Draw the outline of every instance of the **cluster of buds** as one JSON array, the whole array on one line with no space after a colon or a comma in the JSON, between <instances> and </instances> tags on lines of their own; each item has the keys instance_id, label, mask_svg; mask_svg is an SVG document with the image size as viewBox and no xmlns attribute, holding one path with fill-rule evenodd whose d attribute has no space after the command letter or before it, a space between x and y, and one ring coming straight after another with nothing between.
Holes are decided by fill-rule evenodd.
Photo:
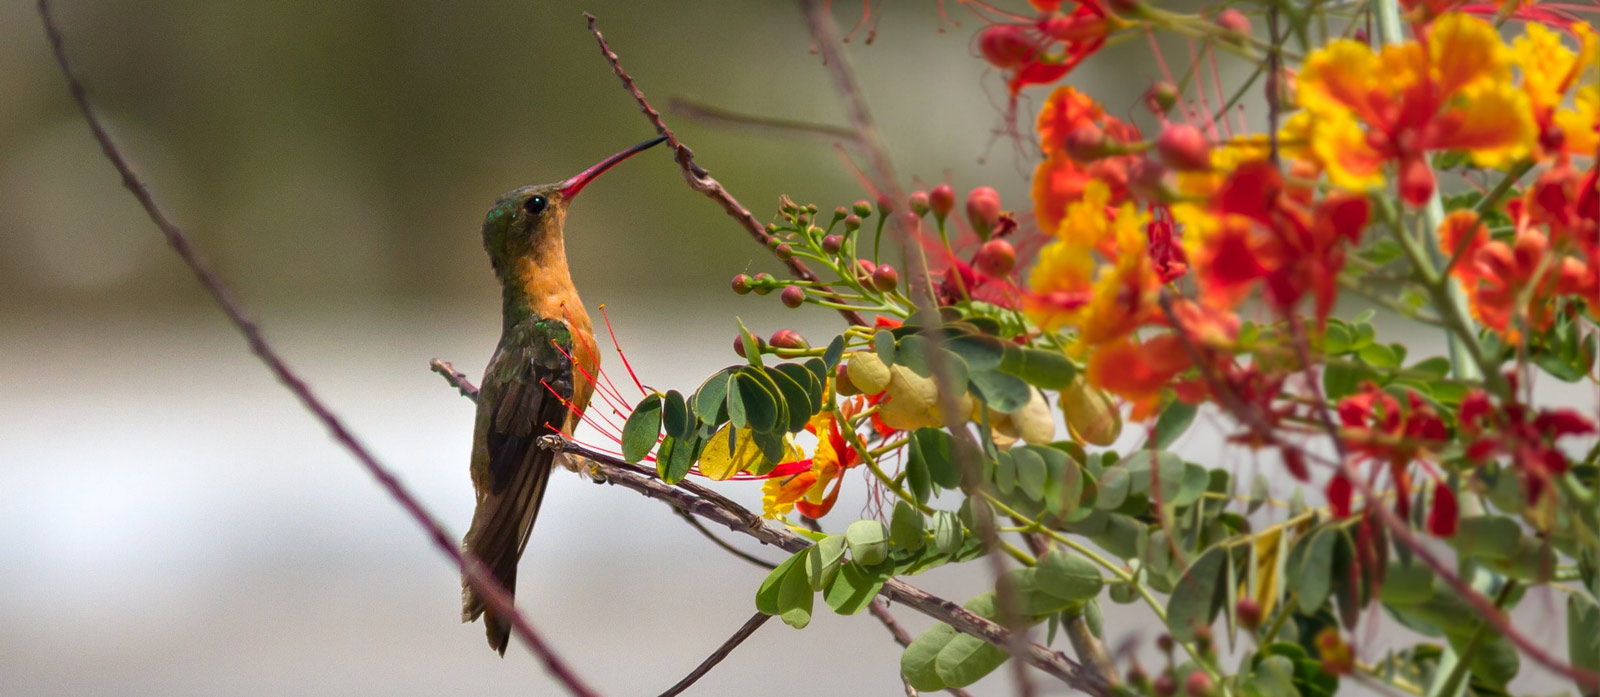
<instances>
[{"instance_id":1,"label":"cluster of buds","mask_svg":"<svg viewBox=\"0 0 1600 697\"><path fill-rule=\"evenodd\" d=\"M866 201L858 201L851 207L840 206L833 210L830 218L824 222L816 204L800 205L783 195L780 199L779 221L766 225L767 243L773 254L784 261L797 257L826 266L833 271L836 280L822 281L783 280L766 273L735 275L731 282L732 291L740 295L750 294L766 295L776 290L782 303L788 308L797 308L809 302L830 307L841 307L848 300L885 301L895 294L900 284L899 273L894 267L858 256L857 246L863 222L874 215L874 206ZM819 291L822 285L847 287L858 293L852 297ZM887 201L881 201L878 210L878 235L891 208Z\"/></svg>"}]
</instances>

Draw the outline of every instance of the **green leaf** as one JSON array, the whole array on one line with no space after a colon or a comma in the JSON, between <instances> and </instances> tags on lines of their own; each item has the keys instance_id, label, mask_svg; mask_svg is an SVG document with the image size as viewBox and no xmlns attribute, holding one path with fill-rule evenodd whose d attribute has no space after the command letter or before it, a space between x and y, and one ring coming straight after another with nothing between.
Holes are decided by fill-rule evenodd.
<instances>
[{"instance_id":1,"label":"green leaf","mask_svg":"<svg viewBox=\"0 0 1600 697\"><path fill-rule=\"evenodd\" d=\"M1005 350L1005 344L997 338L978 335L962 335L948 339L943 347L962 358L971 371L990 371L999 367Z\"/></svg>"},{"instance_id":2,"label":"green leaf","mask_svg":"<svg viewBox=\"0 0 1600 697\"><path fill-rule=\"evenodd\" d=\"M948 511L936 511L933 518L934 528L933 540L935 549L941 554L952 554L960 548L964 537L961 524L955 513Z\"/></svg>"},{"instance_id":3,"label":"green leaf","mask_svg":"<svg viewBox=\"0 0 1600 697\"><path fill-rule=\"evenodd\" d=\"M974 636L959 633L940 650L935 663L935 669L941 681L948 687L963 687L973 684L1003 664L1009 656L1006 651Z\"/></svg>"},{"instance_id":4,"label":"green leaf","mask_svg":"<svg viewBox=\"0 0 1600 697\"><path fill-rule=\"evenodd\" d=\"M1269 492L1269 482L1265 475L1257 473L1252 480L1247 509L1247 514L1253 514L1266 502Z\"/></svg>"},{"instance_id":5,"label":"green leaf","mask_svg":"<svg viewBox=\"0 0 1600 697\"><path fill-rule=\"evenodd\" d=\"M1324 366L1323 375L1324 391L1327 398L1333 400L1355 393L1363 380L1371 379L1376 376L1371 370L1361 366L1331 362Z\"/></svg>"},{"instance_id":6,"label":"green leaf","mask_svg":"<svg viewBox=\"0 0 1600 697\"><path fill-rule=\"evenodd\" d=\"M931 481L943 488L954 489L960 486L962 473L953 456L953 438L943 430L931 428L922 428L915 432L914 436L917 441L922 456L927 466Z\"/></svg>"},{"instance_id":7,"label":"green leaf","mask_svg":"<svg viewBox=\"0 0 1600 697\"><path fill-rule=\"evenodd\" d=\"M1273 655L1259 660L1249 674L1241 679L1241 690L1245 697L1300 697L1300 692L1296 689L1293 681L1295 666L1294 662L1287 657Z\"/></svg>"},{"instance_id":8,"label":"green leaf","mask_svg":"<svg viewBox=\"0 0 1600 697\"><path fill-rule=\"evenodd\" d=\"M1175 507L1187 506L1200 500L1209 488L1211 476L1210 472L1202 466L1191 463L1184 463L1182 474L1176 491L1170 499L1163 499L1163 503Z\"/></svg>"},{"instance_id":9,"label":"green leaf","mask_svg":"<svg viewBox=\"0 0 1600 697\"><path fill-rule=\"evenodd\" d=\"M1296 575L1296 587L1299 593L1298 597L1300 611L1305 614L1314 614L1326 601L1332 590L1334 558L1339 533L1331 528L1324 528L1315 533L1309 542Z\"/></svg>"},{"instance_id":10,"label":"green leaf","mask_svg":"<svg viewBox=\"0 0 1600 697\"><path fill-rule=\"evenodd\" d=\"M808 582L813 591L820 591L828 585L844 561L845 537L838 535L829 535L812 546L805 559L805 564Z\"/></svg>"},{"instance_id":11,"label":"green leaf","mask_svg":"<svg viewBox=\"0 0 1600 697\"><path fill-rule=\"evenodd\" d=\"M1102 510L1114 510L1120 507L1126 499L1132 484L1129 470L1124 467L1113 467L1106 470L1098 481L1098 492L1094 502L1095 508Z\"/></svg>"},{"instance_id":12,"label":"green leaf","mask_svg":"<svg viewBox=\"0 0 1600 697\"><path fill-rule=\"evenodd\" d=\"M926 337L916 334L900 338L894 355L897 362L924 378L932 376L931 361L932 345Z\"/></svg>"},{"instance_id":13,"label":"green leaf","mask_svg":"<svg viewBox=\"0 0 1600 697\"><path fill-rule=\"evenodd\" d=\"M1449 376L1452 366L1450 360L1444 357L1434 356L1419 362L1410 367L1411 371L1425 374L1435 379L1442 379Z\"/></svg>"},{"instance_id":14,"label":"green leaf","mask_svg":"<svg viewBox=\"0 0 1600 697\"><path fill-rule=\"evenodd\" d=\"M843 564L829 582L824 593L825 603L837 613L843 615L853 615L867 607L880 591L888 576L867 570L853 560Z\"/></svg>"},{"instance_id":15,"label":"green leaf","mask_svg":"<svg viewBox=\"0 0 1600 697\"><path fill-rule=\"evenodd\" d=\"M770 370L767 375L777 387L785 407L788 417L786 424L779 424L790 433L798 433L803 430L813 414L811 410L812 403L805 385L798 382L788 373L775 370Z\"/></svg>"},{"instance_id":16,"label":"green leaf","mask_svg":"<svg viewBox=\"0 0 1600 697\"><path fill-rule=\"evenodd\" d=\"M760 347L762 344L761 340L755 337L743 323L741 319L736 319L738 324L744 348L746 346L745 356L750 366L759 368L763 365L760 350L756 350L751 347Z\"/></svg>"},{"instance_id":17,"label":"green leaf","mask_svg":"<svg viewBox=\"0 0 1600 697\"><path fill-rule=\"evenodd\" d=\"M920 504L926 504L931 495L931 479L928 466L916 439L912 439L906 461L906 480L913 498Z\"/></svg>"},{"instance_id":18,"label":"green leaf","mask_svg":"<svg viewBox=\"0 0 1600 697\"><path fill-rule=\"evenodd\" d=\"M1229 563L1228 552L1223 546L1213 546L1192 563L1179 580L1169 600L1167 608L1167 624L1172 637L1180 642L1193 639L1195 627L1210 625L1220 608L1225 574L1224 564Z\"/></svg>"},{"instance_id":19,"label":"green leaf","mask_svg":"<svg viewBox=\"0 0 1600 697\"><path fill-rule=\"evenodd\" d=\"M1017 482L1016 466L1014 458L1009 450L996 452L994 475L994 481L997 491L1004 496L1009 496L1016 490Z\"/></svg>"},{"instance_id":20,"label":"green leaf","mask_svg":"<svg viewBox=\"0 0 1600 697\"><path fill-rule=\"evenodd\" d=\"M845 339L843 335L836 335L826 349L823 356L823 362L830 371L836 368L843 354L845 346Z\"/></svg>"},{"instance_id":21,"label":"green leaf","mask_svg":"<svg viewBox=\"0 0 1600 697\"><path fill-rule=\"evenodd\" d=\"M922 514L912 505L908 502L902 500L897 502L891 517L890 528L890 540L896 546L910 550L917 550L922 548L926 542L925 535L925 521Z\"/></svg>"},{"instance_id":22,"label":"green leaf","mask_svg":"<svg viewBox=\"0 0 1600 697\"><path fill-rule=\"evenodd\" d=\"M1029 402L1032 394L1027 383L1017 377L996 371L980 371L975 369L968 376L976 395L993 410L1005 413L1016 411Z\"/></svg>"},{"instance_id":23,"label":"green leaf","mask_svg":"<svg viewBox=\"0 0 1600 697\"><path fill-rule=\"evenodd\" d=\"M1007 570L997 581L996 593L1005 593L1015 603L1018 614L1028 617L1039 617L1052 615L1075 605L1073 601L1061 598L1046 592L1040 587L1035 569L1029 568Z\"/></svg>"},{"instance_id":24,"label":"green leaf","mask_svg":"<svg viewBox=\"0 0 1600 697\"><path fill-rule=\"evenodd\" d=\"M777 615L779 611L778 597L782 582L787 573L804 558L810 549L809 547L794 554L779 564L770 572L757 591L756 600L756 606L757 610L769 615Z\"/></svg>"},{"instance_id":25,"label":"green leaf","mask_svg":"<svg viewBox=\"0 0 1600 697\"><path fill-rule=\"evenodd\" d=\"M1462 517L1459 522L1458 533L1451 541L1461 554L1487 560L1502 561L1514 558L1521 547L1522 533L1516 522L1505 516L1481 515Z\"/></svg>"},{"instance_id":26,"label":"green leaf","mask_svg":"<svg viewBox=\"0 0 1600 697\"><path fill-rule=\"evenodd\" d=\"M690 406L700 421L715 426L727 418L725 405L728 392L728 385L733 369L729 368L717 372L707 379L699 388L691 399Z\"/></svg>"},{"instance_id":27,"label":"green leaf","mask_svg":"<svg viewBox=\"0 0 1600 697\"><path fill-rule=\"evenodd\" d=\"M889 531L881 522L874 520L859 520L850 524L844 535L848 543L852 558L858 563L869 566L879 564L889 556Z\"/></svg>"},{"instance_id":28,"label":"green leaf","mask_svg":"<svg viewBox=\"0 0 1600 697\"><path fill-rule=\"evenodd\" d=\"M822 410L824 387L812 371L805 365L790 363L783 363L773 367L774 372L781 373L805 389L809 402L809 407L805 410L808 417L816 414Z\"/></svg>"},{"instance_id":29,"label":"green leaf","mask_svg":"<svg viewBox=\"0 0 1600 697\"><path fill-rule=\"evenodd\" d=\"M1353 342L1349 331L1344 323L1338 320L1330 319L1324 331L1322 344L1324 352L1331 355L1343 354L1353 350L1352 346Z\"/></svg>"},{"instance_id":30,"label":"green leaf","mask_svg":"<svg viewBox=\"0 0 1600 697\"><path fill-rule=\"evenodd\" d=\"M732 386L728 394L728 401L730 420L739 428L747 427L755 431L772 431L777 424L780 415L776 389L769 390L763 383L764 374L752 367L737 372Z\"/></svg>"},{"instance_id":31,"label":"green leaf","mask_svg":"<svg viewBox=\"0 0 1600 697\"><path fill-rule=\"evenodd\" d=\"M1111 513L1106 516L1106 528L1101 533L1091 536L1091 540L1115 556L1125 559L1141 556L1148 542L1148 532L1146 526L1133 517L1119 513Z\"/></svg>"},{"instance_id":32,"label":"green leaf","mask_svg":"<svg viewBox=\"0 0 1600 697\"><path fill-rule=\"evenodd\" d=\"M901 672L913 688L921 692L930 692L945 689L946 685L936 670L937 656L959 633L951 626L942 622L935 625L915 638L906 648L901 657Z\"/></svg>"},{"instance_id":33,"label":"green leaf","mask_svg":"<svg viewBox=\"0 0 1600 697\"><path fill-rule=\"evenodd\" d=\"M1411 605L1424 602L1432 597L1434 590L1434 575L1430 568L1419 562L1406 564L1396 560L1389 560L1379 594L1382 602L1392 605Z\"/></svg>"},{"instance_id":34,"label":"green leaf","mask_svg":"<svg viewBox=\"0 0 1600 697\"><path fill-rule=\"evenodd\" d=\"M803 628L810 623L815 597L815 593L810 586L809 579L803 564L796 564L786 572L780 584L777 599L777 606L780 619L787 624L798 629Z\"/></svg>"},{"instance_id":35,"label":"green leaf","mask_svg":"<svg viewBox=\"0 0 1600 697\"><path fill-rule=\"evenodd\" d=\"M662 397L660 393L652 393L641 400L625 423L622 433L621 442L623 458L630 463L637 463L647 455L656 444L662 422Z\"/></svg>"},{"instance_id":36,"label":"green leaf","mask_svg":"<svg viewBox=\"0 0 1600 697\"><path fill-rule=\"evenodd\" d=\"M1174 400L1164 408L1158 417L1154 429L1154 434L1150 447L1157 449L1166 449L1178 438L1185 433L1192 423L1198 411L1198 406L1186 403L1180 400Z\"/></svg>"},{"instance_id":37,"label":"green leaf","mask_svg":"<svg viewBox=\"0 0 1600 697\"><path fill-rule=\"evenodd\" d=\"M1063 600L1084 601L1097 597L1103 586L1103 580L1097 567L1087 559L1073 552L1053 550L1040 558L1034 570L1039 589Z\"/></svg>"},{"instance_id":38,"label":"green leaf","mask_svg":"<svg viewBox=\"0 0 1600 697\"><path fill-rule=\"evenodd\" d=\"M1007 346L998 367L999 371L1021 378L1026 382L1042 389L1057 390L1067 388L1078 375L1077 367L1065 356L1059 352L1023 347Z\"/></svg>"},{"instance_id":39,"label":"green leaf","mask_svg":"<svg viewBox=\"0 0 1600 697\"><path fill-rule=\"evenodd\" d=\"M894 366L896 358L896 343L894 335L887 329L880 329L874 334L873 341L874 351L886 366Z\"/></svg>"},{"instance_id":40,"label":"green leaf","mask_svg":"<svg viewBox=\"0 0 1600 697\"><path fill-rule=\"evenodd\" d=\"M663 399L663 426L668 434L683 438L688 437L698 425L698 421L690 412L685 399L682 394L675 390L669 390Z\"/></svg>"},{"instance_id":41,"label":"green leaf","mask_svg":"<svg viewBox=\"0 0 1600 697\"><path fill-rule=\"evenodd\" d=\"M1009 451L1015 464L1017 481L1025 495L1033 501L1042 501L1044 494L1044 490L1047 474L1047 468L1042 457L1031 449L1024 447L1013 448Z\"/></svg>"},{"instance_id":42,"label":"green leaf","mask_svg":"<svg viewBox=\"0 0 1600 697\"><path fill-rule=\"evenodd\" d=\"M1387 369L1398 367L1400 359L1395 350L1383 344L1372 343L1361 349L1357 354L1361 361L1376 368Z\"/></svg>"}]
</instances>

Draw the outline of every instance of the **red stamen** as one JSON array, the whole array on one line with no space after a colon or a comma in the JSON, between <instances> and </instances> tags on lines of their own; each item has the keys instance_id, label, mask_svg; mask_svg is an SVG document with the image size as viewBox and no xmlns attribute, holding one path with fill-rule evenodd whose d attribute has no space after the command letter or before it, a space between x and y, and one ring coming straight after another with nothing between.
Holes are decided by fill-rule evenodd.
<instances>
[{"instance_id":1,"label":"red stamen","mask_svg":"<svg viewBox=\"0 0 1600 697\"><path fill-rule=\"evenodd\" d=\"M606 327L621 361L642 396L647 396L651 394L644 387L632 368L616 336L604 304L599 306ZM608 385L611 382L607 378Z\"/></svg>"}]
</instances>

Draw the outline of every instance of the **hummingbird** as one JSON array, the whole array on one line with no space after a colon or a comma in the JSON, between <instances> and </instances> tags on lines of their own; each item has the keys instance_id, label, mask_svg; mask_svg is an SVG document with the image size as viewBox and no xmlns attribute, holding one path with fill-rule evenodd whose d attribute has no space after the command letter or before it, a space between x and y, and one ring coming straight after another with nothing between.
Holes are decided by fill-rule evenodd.
<instances>
[{"instance_id":1,"label":"hummingbird","mask_svg":"<svg viewBox=\"0 0 1600 697\"><path fill-rule=\"evenodd\" d=\"M557 454L536 445L541 437L559 433L570 438L592 396L599 363L591 322L570 277L564 242L564 225L569 205L587 185L616 164L665 140L661 136L632 146L561 182L515 189L501 196L487 213L482 228L484 246L503 291L502 335L482 378L478 400L470 469L477 505L462 549L480 560L509 595L514 595L518 563L530 536ZM510 619L496 615L463 576L463 623L484 616L489 645L503 656L509 643Z\"/></svg>"}]
</instances>

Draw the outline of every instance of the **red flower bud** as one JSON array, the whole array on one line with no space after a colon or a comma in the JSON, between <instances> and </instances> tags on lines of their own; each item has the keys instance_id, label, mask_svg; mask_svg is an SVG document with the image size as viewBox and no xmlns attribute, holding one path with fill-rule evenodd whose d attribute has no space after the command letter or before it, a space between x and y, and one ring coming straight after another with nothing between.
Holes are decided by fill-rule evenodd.
<instances>
[{"instance_id":1,"label":"red flower bud","mask_svg":"<svg viewBox=\"0 0 1600 697\"><path fill-rule=\"evenodd\" d=\"M804 303L806 295L804 289L798 286L786 286L780 294L780 299L783 304L790 308L798 308Z\"/></svg>"},{"instance_id":2,"label":"red flower bud","mask_svg":"<svg viewBox=\"0 0 1600 697\"><path fill-rule=\"evenodd\" d=\"M791 246L786 243L781 243L774 247L774 254L781 260L787 260L793 257L794 252Z\"/></svg>"},{"instance_id":3,"label":"red flower bud","mask_svg":"<svg viewBox=\"0 0 1600 697\"><path fill-rule=\"evenodd\" d=\"M872 212L872 205L868 202L864 200L859 200L853 204L852 211L854 214L861 218L869 217Z\"/></svg>"},{"instance_id":4,"label":"red flower bud","mask_svg":"<svg viewBox=\"0 0 1600 697\"><path fill-rule=\"evenodd\" d=\"M920 190L910 193L909 200L909 209L918 216L926 215L930 208L930 200L928 192Z\"/></svg>"},{"instance_id":5,"label":"red flower bud","mask_svg":"<svg viewBox=\"0 0 1600 697\"><path fill-rule=\"evenodd\" d=\"M1403 200L1413 206L1421 206L1426 203L1434 192L1435 184L1434 175L1425 157L1419 155L1407 158L1400 165L1399 191Z\"/></svg>"},{"instance_id":6,"label":"red flower bud","mask_svg":"<svg viewBox=\"0 0 1600 697\"><path fill-rule=\"evenodd\" d=\"M1000 219L1001 213L1001 206L1000 195L994 188L985 186L973 189L968 195L966 203L966 210L970 223L981 239L987 239L990 232Z\"/></svg>"},{"instance_id":7,"label":"red flower bud","mask_svg":"<svg viewBox=\"0 0 1600 697\"><path fill-rule=\"evenodd\" d=\"M771 274L763 272L755 275L752 282L752 286L755 293L763 296L769 294L776 284L776 280Z\"/></svg>"},{"instance_id":8,"label":"red flower bud","mask_svg":"<svg viewBox=\"0 0 1600 697\"><path fill-rule=\"evenodd\" d=\"M742 357L747 357L744 339L743 335L737 335L734 340L734 349L737 354ZM758 353L764 348L764 342L758 337L756 340L756 349Z\"/></svg>"},{"instance_id":9,"label":"red flower bud","mask_svg":"<svg viewBox=\"0 0 1600 697\"><path fill-rule=\"evenodd\" d=\"M980 272L991 277L1006 277L1014 267L1016 254L1014 247L1010 242L1000 239L992 239L983 244L975 257L974 263Z\"/></svg>"},{"instance_id":10,"label":"red flower bud","mask_svg":"<svg viewBox=\"0 0 1600 697\"><path fill-rule=\"evenodd\" d=\"M1240 10L1229 8L1216 15L1215 22L1217 26L1242 37L1250 34L1252 29L1250 20Z\"/></svg>"},{"instance_id":11,"label":"red flower bud","mask_svg":"<svg viewBox=\"0 0 1600 697\"><path fill-rule=\"evenodd\" d=\"M842 249L843 237L839 235L827 235L822 240L821 245L823 250L830 254L836 254Z\"/></svg>"},{"instance_id":12,"label":"red flower bud","mask_svg":"<svg viewBox=\"0 0 1600 697\"><path fill-rule=\"evenodd\" d=\"M1169 673L1164 673L1157 677L1153 684L1153 688L1154 694L1158 697L1171 697L1176 694L1177 688L1175 678Z\"/></svg>"},{"instance_id":13,"label":"red flower bud","mask_svg":"<svg viewBox=\"0 0 1600 697\"><path fill-rule=\"evenodd\" d=\"M837 365L835 372L835 389L839 396L853 396L861 393L861 391L849 378L846 364L842 362Z\"/></svg>"},{"instance_id":14,"label":"red flower bud","mask_svg":"<svg viewBox=\"0 0 1600 697\"><path fill-rule=\"evenodd\" d=\"M1456 533L1459 520L1459 509L1457 499L1454 493L1446 483L1441 481L1435 487L1433 506L1429 513L1427 520L1427 527L1430 533L1436 536L1446 538L1453 537Z\"/></svg>"},{"instance_id":15,"label":"red flower bud","mask_svg":"<svg viewBox=\"0 0 1600 697\"><path fill-rule=\"evenodd\" d=\"M949 184L941 184L934 187L929 193L929 202L931 210L937 219L943 221L955 205L955 192Z\"/></svg>"},{"instance_id":16,"label":"red flower bud","mask_svg":"<svg viewBox=\"0 0 1600 697\"><path fill-rule=\"evenodd\" d=\"M1172 637L1168 634L1163 633L1156 638L1156 645L1158 649L1164 653L1168 653L1172 651L1174 647L1174 642Z\"/></svg>"},{"instance_id":17,"label":"red flower bud","mask_svg":"<svg viewBox=\"0 0 1600 697\"><path fill-rule=\"evenodd\" d=\"M1258 602L1252 598L1246 597L1241 599L1236 603L1235 613L1240 625L1248 629L1254 630L1260 626L1263 619L1262 608Z\"/></svg>"},{"instance_id":18,"label":"red flower bud","mask_svg":"<svg viewBox=\"0 0 1600 697\"><path fill-rule=\"evenodd\" d=\"M776 348L791 349L804 349L809 348L809 344L797 331L790 329L782 329L773 333L767 342L768 345Z\"/></svg>"},{"instance_id":19,"label":"red flower bud","mask_svg":"<svg viewBox=\"0 0 1600 697\"><path fill-rule=\"evenodd\" d=\"M1180 171L1202 171L1211 169L1210 144L1199 129L1192 125L1175 123L1167 126L1156 141L1156 149L1163 162L1173 169Z\"/></svg>"},{"instance_id":20,"label":"red flower bud","mask_svg":"<svg viewBox=\"0 0 1600 697\"><path fill-rule=\"evenodd\" d=\"M1069 132L1063 141L1063 148L1070 159L1079 162L1093 162L1106 156L1109 152L1105 135L1099 127L1091 124L1086 124L1078 127Z\"/></svg>"},{"instance_id":21,"label":"red flower bud","mask_svg":"<svg viewBox=\"0 0 1600 697\"><path fill-rule=\"evenodd\" d=\"M1179 95L1177 88L1171 83L1162 81L1152 84L1145 93L1144 98L1145 105L1153 114L1160 115L1167 113L1177 103Z\"/></svg>"},{"instance_id":22,"label":"red flower bud","mask_svg":"<svg viewBox=\"0 0 1600 697\"><path fill-rule=\"evenodd\" d=\"M985 27L979 34L979 48L986 61L995 67L1005 71L1017 68L1029 61L1036 52L1034 42L1028 37L1026 29L1022 26L1009 24L996 24Z\"/></svg>"},{"instance_id":23,"label":"red flower bud","mask_svg":"<svg viewBox=\"0 0 1600 697\"><path fill-rule=\"evenodd\" d=\"M731 282L732 291L740 295L746 295L753 289L752 279L749 275L740 273L734 276Z\"/></svg>"},{"instance_id":24,"label":"red flower bud","mask_svg":"<svg viewBox=\"0 0 1600 697\"><path fill-rule=\"evenodd\" d=\"M1197 669L1189 674L1186 680L1185 689L1185 693L1190 697L1205 697L1211 693L1212 687L1212 681L1208 674L1201 670Z\"/></svg>"},{"instance_id":25,"label":"red flower bud","mask_svg":"<svg viewBox=\"0 0 1600 697\"><path fill-rule=\"evenodd\" d=\"M895 202L886 195L878 195L876 203L880 215L887 215L895 210Z\"/></svg>"},{"instance_id":26,"label":"red flower bud","mask_svg":"<svg viewBox=\"0 0 1600 697\"><path fill-rule=\"evenodd\" d=\"M899 281L897 271L891 266L887 264L883 264L876 267L871 276L872 284L875 288L881 292L886 292L894 290L897 286Z\"/></svg>"}]
</instances>

